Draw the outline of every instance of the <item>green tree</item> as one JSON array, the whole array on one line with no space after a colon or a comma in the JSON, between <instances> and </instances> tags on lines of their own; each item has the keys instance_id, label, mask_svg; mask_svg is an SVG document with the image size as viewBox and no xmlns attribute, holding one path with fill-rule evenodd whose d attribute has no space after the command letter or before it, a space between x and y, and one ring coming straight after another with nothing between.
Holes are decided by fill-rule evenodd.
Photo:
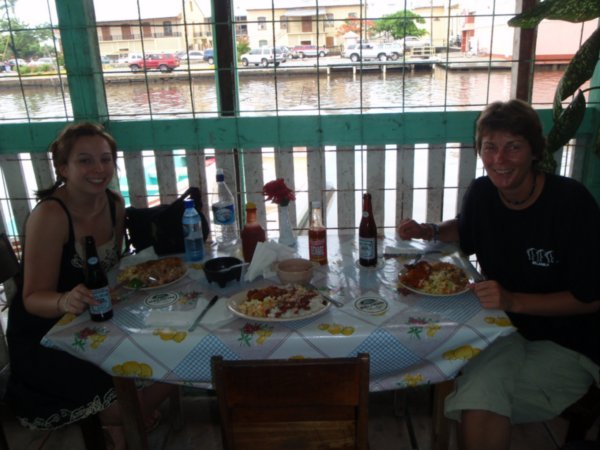
<instances>
[{"instance_id":1,"label":"green tree","mask_svg":"<svg viewBox=\"0 0 600 450\"><path fill-rule=\"evenodd\" d=\"M238 58L242 55L249 52L250 50L249 41L248 43L248 38L244 36L243 36L239 38L238 39L236 44L237 50L237 56Z\"/></svg>"},{"instance_id":2,"label":"green tree","mask_svg":"<svg viewBox=\"0 0 600 450\"><path fill-rule=\"evenodd\" d=\"M381 19L376 20L373 29L379 33L388 32L392 35L394 39L400 39L406 36L413 36L420 37L427 34L426 30L418 28L416 24L425 24L425 19L417 14L407 10L403 10L392 14L383 16Z\"/></svg>"},{"instance_id":3,"label":"green tree","mask_svg":"<svg viewBox=\"0 0 600 450\"><path fill-rule=\"evenodd\" d=\"M47 42L52 39L52 33L48 25L42 25L31 28L17 19L10 18L10 32L5 31L0 36L0 48L3 53L5 59L12 58L16 58L29 59L34 56L42 56L46 54ZM3 19L0 22L0 26L4 31L9 29L7 20Z\"/></svg>"}]
</instances>

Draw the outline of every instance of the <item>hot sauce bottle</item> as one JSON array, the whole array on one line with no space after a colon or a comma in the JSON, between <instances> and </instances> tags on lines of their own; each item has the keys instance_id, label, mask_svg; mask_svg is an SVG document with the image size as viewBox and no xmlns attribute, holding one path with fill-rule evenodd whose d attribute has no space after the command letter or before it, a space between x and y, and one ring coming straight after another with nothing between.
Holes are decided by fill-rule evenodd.
<instances>
[{"instance_id":1,"label":"hot sauce bottle","mask_svg":"<svg viewBox=\"0 0 600 450\"><path fill-rule=\"evenodd\" d=\"M371 196L368 192L363 195L363 200L362 217L359 228L359 259L360 265L369 267L370 266L377 266L377 229L372 210Z\"/></svg>"},{"instance_id":2,"label":"hot sauce bottle","mask_svg":"<svg viewBox=\"0 0 600 450\"><path fill-rule=\"evenodd\" d=\"M246 223L241 232L242 250L244 259L247 263L251 261L258 242L266 242L266 235L265 231L257 220L257 216L256 205L249 201L246 205Z\"/></svg>"},{"instance_id":3,"label":"hot sauce bottle","mask_svg":"<svg viewBox=\"0 0 600 450\"><path fill-rule=\"evenodd\" d=\"M309 229L308 233L309 239L309 259L322 265L326 265L328 263L327 254L326 229L322 221L321 202L317 201L313 201L311 205L312 207Z\"/></svg>"}]
</instances>

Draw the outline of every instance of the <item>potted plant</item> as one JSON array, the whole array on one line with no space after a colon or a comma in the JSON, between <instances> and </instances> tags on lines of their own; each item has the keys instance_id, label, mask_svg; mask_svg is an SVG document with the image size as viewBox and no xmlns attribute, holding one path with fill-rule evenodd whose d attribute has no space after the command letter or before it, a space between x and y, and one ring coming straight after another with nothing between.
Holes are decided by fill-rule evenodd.
<instances>
[{"instance_id":1,"label":"potted plant","mask_svg":"<svg viewBox=\"0 0 600 450\"><path fill-rule=\"evenodd\" d=\"M556 165L551 155L565 145L574 136L582 121L587 107L585 93L600 86L592 86L584 90L580 88L586 81L590 80L597 64L600 51L600 28L598 28L581 46L568 65L556 89L553 104L553 125L547 137L547 158L543 163L544 169L554 172ZM510 26L525 28L534 28L544 19L569 21L570 22L582 22L592 20L600 17L600 0L546 0L536 5L532 10L517 15L508 22ZM596 152L600 155L600 133L596 132L595 141ZM574 96L570 103L564 108L562 102L571 96Z\"/></svg>"}]
</instances>

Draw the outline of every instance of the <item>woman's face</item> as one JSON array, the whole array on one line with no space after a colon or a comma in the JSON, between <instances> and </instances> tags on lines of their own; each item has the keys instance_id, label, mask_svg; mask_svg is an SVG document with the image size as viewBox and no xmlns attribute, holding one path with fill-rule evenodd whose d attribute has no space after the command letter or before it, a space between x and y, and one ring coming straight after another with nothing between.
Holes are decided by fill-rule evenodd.
<instances>
[{"instance_id":1,"label":"woman's face","mask_svg":"<svg viewBox=\"0 0 600 450\"><path fill-rule=\"evenodd\" d=\"M113 177L115 169L115 162L112 156L111 149L107 141L102 136L84 136L77 139L66 164L61 167L60 172L63 178L67 179L67 185L80 191L86 193L95 194L99 192L103 192L108 186Z\"/></svg>"},{"instance_id":2,"label":"woman's face","mask_svg":"<svg viewBox=\"0 0 600 450\"><path fill-rule=\"evenodd\" d=\"M484 135L479 153L487 173L494 185L502 192L517 194L522 190L527 192L531 187L530 183L525 182L532 173L532 165L536 158L533 155L531 147L527 140L524 137L504 131L496 131L488 134Z\"/></svg>"}]
</instances>

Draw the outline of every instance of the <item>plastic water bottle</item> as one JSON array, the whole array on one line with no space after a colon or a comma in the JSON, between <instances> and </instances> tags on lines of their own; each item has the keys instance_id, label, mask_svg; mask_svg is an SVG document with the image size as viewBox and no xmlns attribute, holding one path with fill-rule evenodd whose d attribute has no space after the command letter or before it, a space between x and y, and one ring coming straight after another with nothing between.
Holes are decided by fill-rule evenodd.
<instances>
[{"instance_id":1,"label":"plastic water bottle","mask_svg":"<svg viewBox=\"0 0 600 450\"><path fill-rule=\"evenodd\" d=\"M236 219L235 208L235 203L233 195L224 180L224 174L222 169L217 169L216 179L218 187L218 201L212 204L213 218L216 228L216 239L219 247L223 249L229 249L237 245L239 241L239 236Z\"/></svg>"},{"instance_id":2,"label":"plastic water bottle","mask_svg":"<svg viewBox=\"0 0 600 450\"><path fill-rule=\"evenodd\" d=\"M194 199L187 199L183 201L185 207L182 220L184 245L185 251L185 259L190 262L201 261L204 257L204 243L203 239L200 215L195 208Z\"/></svg>"}]
</instances>

